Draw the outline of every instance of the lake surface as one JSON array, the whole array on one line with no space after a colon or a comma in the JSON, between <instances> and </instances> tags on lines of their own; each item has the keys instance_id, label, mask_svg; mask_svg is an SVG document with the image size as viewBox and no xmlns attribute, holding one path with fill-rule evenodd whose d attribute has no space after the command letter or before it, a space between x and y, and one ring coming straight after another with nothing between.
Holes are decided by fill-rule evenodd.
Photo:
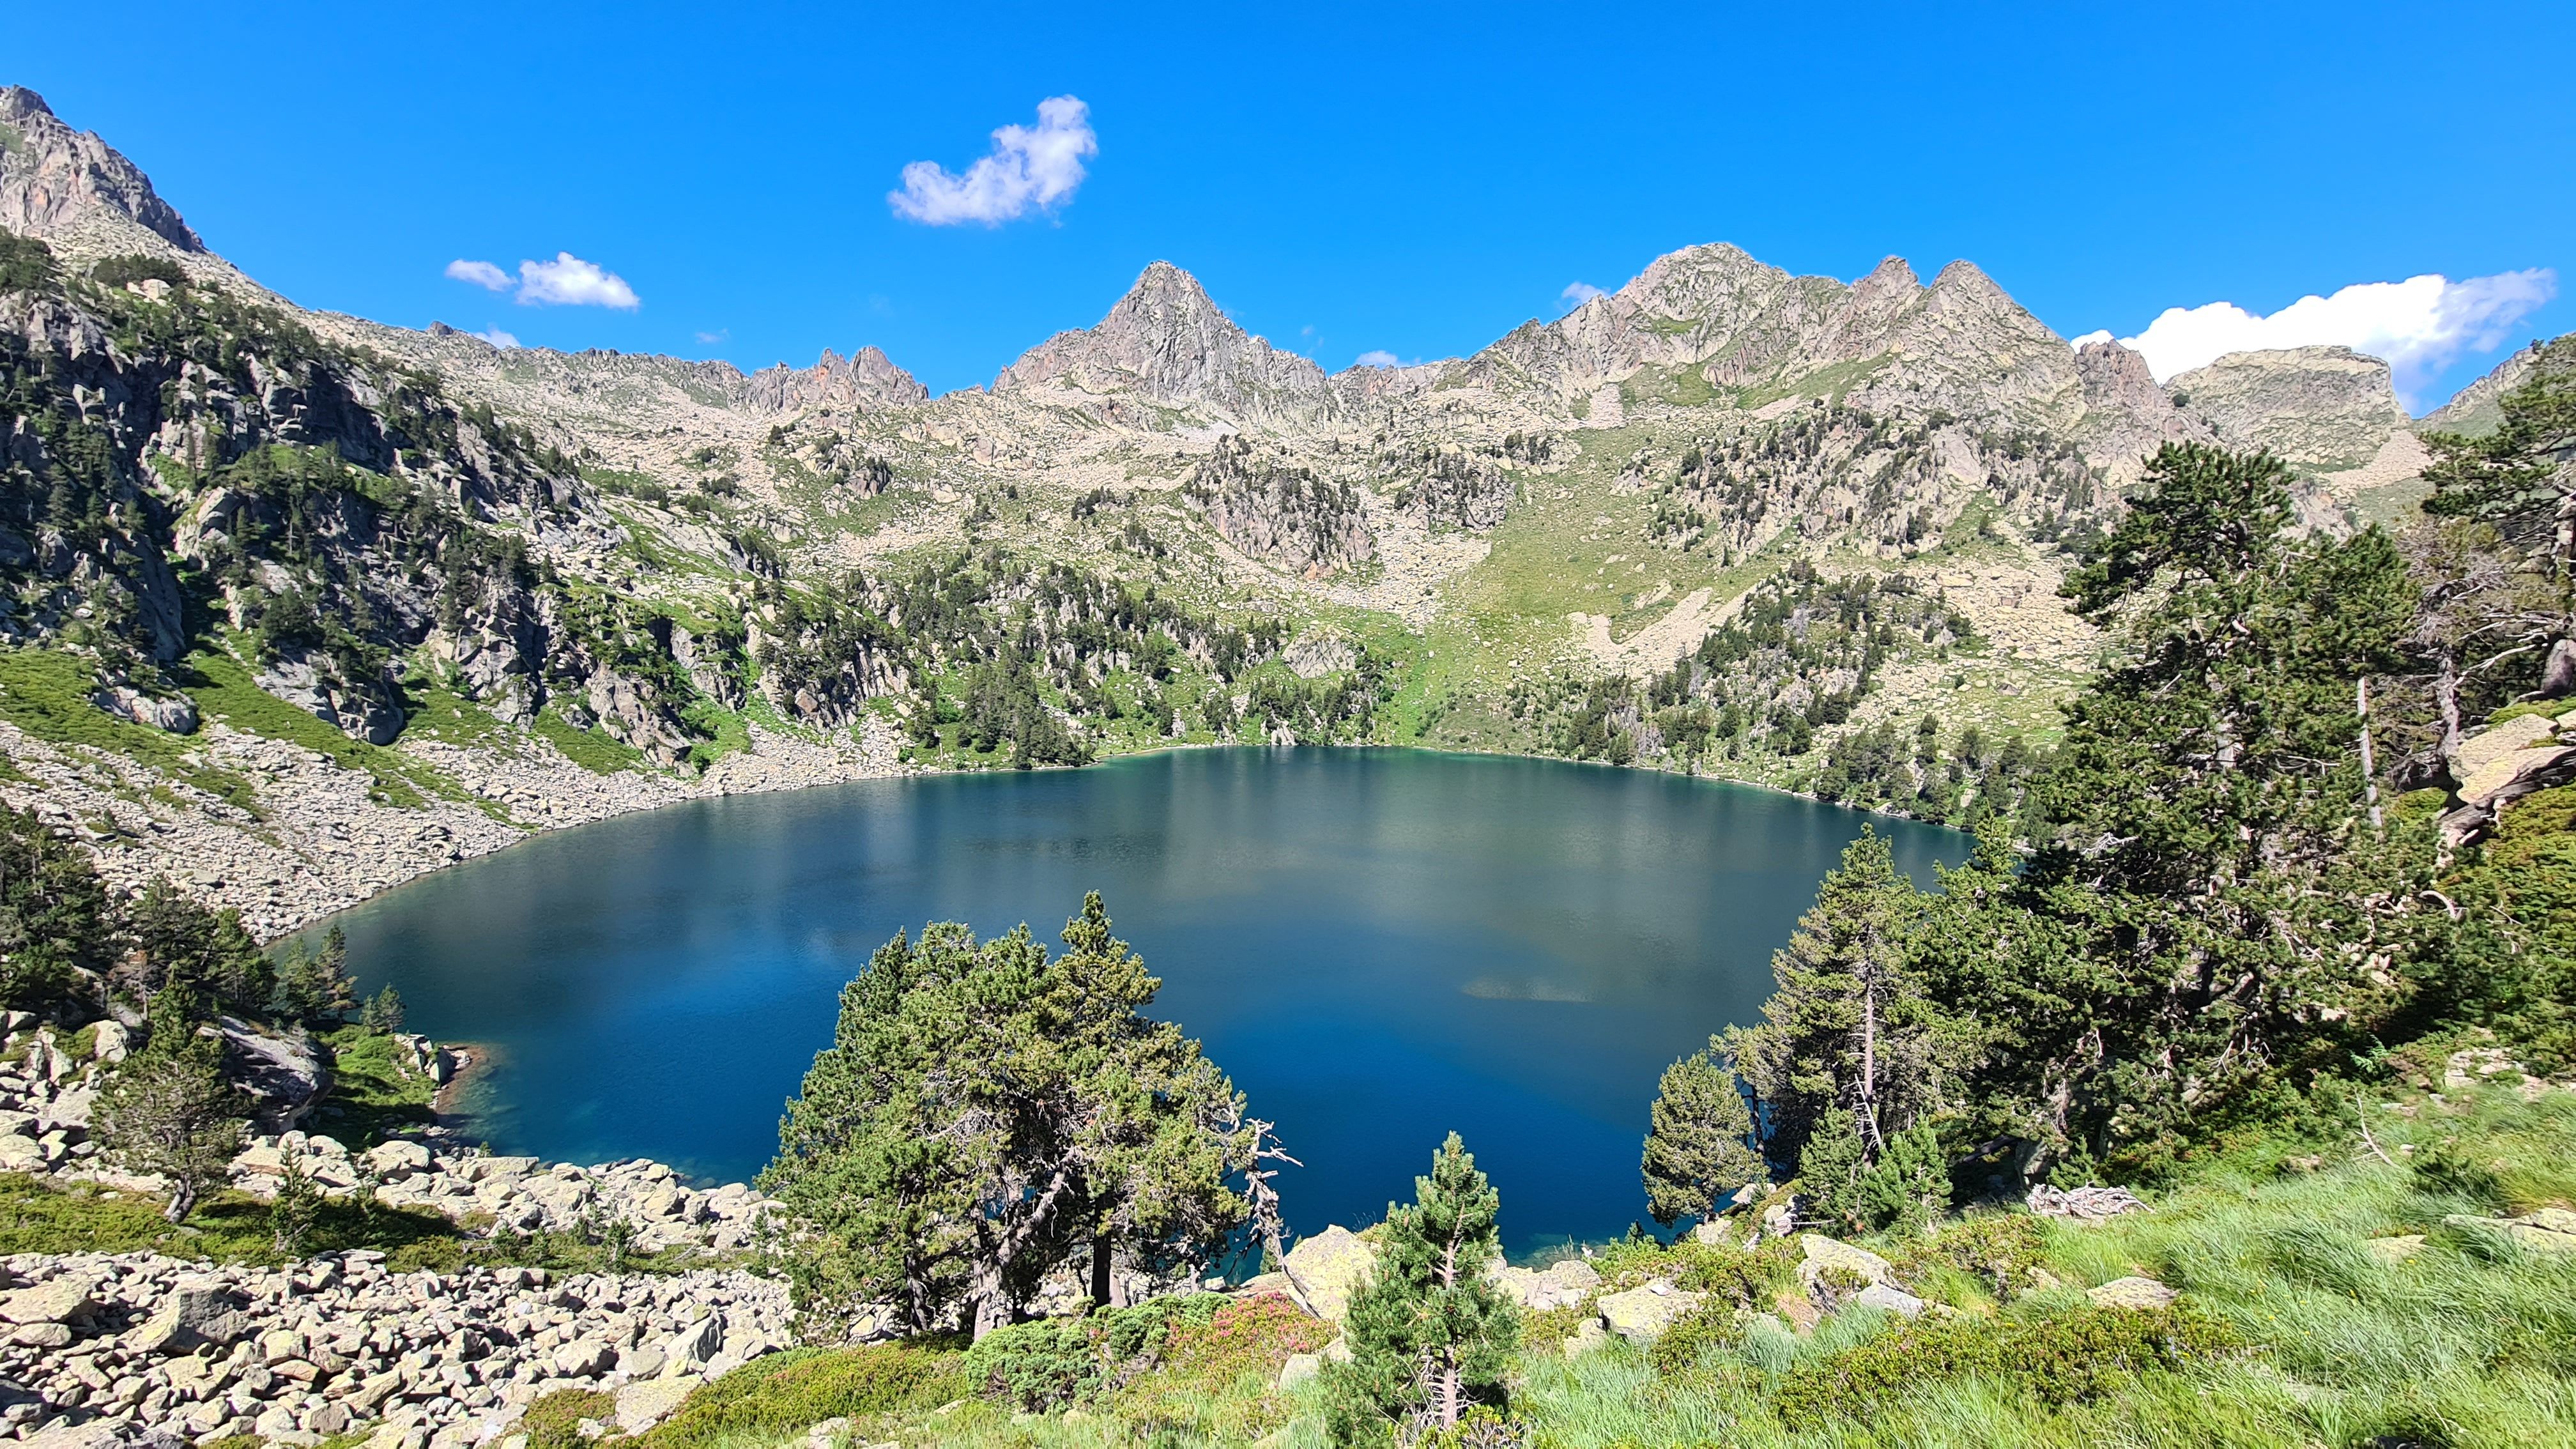
<instances>
[{"instance_id":1,"label":"lake surface","mask_svg":"<svg viewBox=\"0 0 2576 1449\"><path fill-rule=\"evenodd\" d=\"M397 985L415 1031L495 1049L465 1104L498 1150L587 1162L645 1155L712 1179L746 1179L771 1156L781 1107L833 1030L838 989L894 931L957 919L993 935L1026 920L1049 945L1088 888L1102 890L1116 928L1166 983L1154 1010L1196 1035L1307 1167L1280 1180L1297 1231L1376 1220L1455 1128L1499 1186L1510 1250L1615 1235L1644 1215L1638 1156L1659 1071L1729 1024L1753 1019L1772 986L1768 962L1865 816L1764 790L1568 763L1409 751L1299 748L1181 751L1078 770L912 778L695 802L549 835L403 886L341 916L363 988ZM1881 818L1901 865L1919 877L1966 854L1961 835Z\"/></svg>"}]
</instances>

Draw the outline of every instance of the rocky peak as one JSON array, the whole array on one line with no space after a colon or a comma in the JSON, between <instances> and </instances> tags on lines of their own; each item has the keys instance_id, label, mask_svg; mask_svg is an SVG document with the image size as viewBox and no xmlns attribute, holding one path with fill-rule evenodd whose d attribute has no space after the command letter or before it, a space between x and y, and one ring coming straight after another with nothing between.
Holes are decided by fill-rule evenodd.
<instances>
[{"instance_id":1,"label":"rocky peak","mask_svg":"<svg viewBox=\"0 0 2576 1449\"><path fill-rule=\"evenodd\" d=\"M2420 419L2419 431L2427 433L2438 431L2484 436L2501 426L2503 419L2501 400L2526 383L2548 343L2537 339L2458 392L2451 400ZM2557 340L2566 342L2575 332Z\"/></svg>"},{"instance_id":2,"label":"rocky peak","mask_svg":"<svg viewBox=\"0 0 2576 1449\"><path fill-rule=\"evenodd\" d=\"M136 224L182 251L201 254L206 247L175 210L157 194L143 172L93 133L74 131L57 117L38 94L21 86L0 87L0 226L28 235L47 236L106 217Z\"/></svg>"},{"instance_id":3,"label":"rocky peak","mask_svg":"<svg viewBox=\"0 0 2576 1449\"><path fill-rule=\"evenodd\" d=\"M2395 394L2389 364L2340 345L2238 352L2169 379L2165 389L2177 404L2207 420L2222 441L2239 448L2265 448L2297 469L2308 472L2354 469L2371 461L2392 435L2411 421Z\"/></svg>"},{"instance_id":4,"label":"rocky peak","mask_svg":"<svg viewBox=\"0 0 2576 1449\"><path fill-rule=\"evenodd\" d=\"M750 405L782 413L836 405L856 411L909 405L927 400L928 390L872 344L846 359L827 348L811 369L791 369L782 362L750 375L742 394Z\"/></svg>"},{"instance_id":5,"label":"rocky peak","mask_svg":"<svg viewBox=\"0 0 2576 1449\"><path fill-rule=\"evenodd\" d=\"M1012 392L1051 383L1093 393L1137 391L1156 401L1181 404L1204 403L1245 416L1278 417L1328 410L1336 404L1322 368L1302 357L1277 349L1228 320L1193 276L1166 261L1151 263L1101 322L1088 330L1063 332L1025 354L996 379L994 392Z\"/></svg>"}]
</instances>

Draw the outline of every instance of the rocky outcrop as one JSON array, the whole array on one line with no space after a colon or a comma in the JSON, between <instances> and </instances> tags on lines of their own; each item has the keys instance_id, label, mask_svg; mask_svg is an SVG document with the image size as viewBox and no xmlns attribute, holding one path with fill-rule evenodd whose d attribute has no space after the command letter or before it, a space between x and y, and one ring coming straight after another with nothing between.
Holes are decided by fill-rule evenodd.
<instances>
[{"instance_id":1,"label":"rocky outcrop","mask_svg":"<svg viewBox=\"0 0 2576 1449\"><path fill-rule=\"evenodd\" d=\"M1153 262L1101 322L1088 330L1063 332L1025 354L995 379L995 393L1028 393L1043 386L1098 395L1131 392L1161 404L1204 404L1237 419L1271 421L1311 419L1339 408L1338 400L1320 366L1249 334L1226 317L1193 276L1168 262Z\"/></svg>"},{"instance_id":2,"label":"rocky outcrop","mask_svg":"<svg viewBox=\"0 0 2576 1449\"><path fill-rule=\"evenodd\" d=\"M2553 719L2541 714L2524 714L2464 737L2445 762L2455 786L2453 805L2439 819L2446 840L2457 847L2492 831L2500 814L2514 801L2546 789L2576 781L2576 708Z\"/></svg>"},{"instance_id":3,"label":"rocky outcrop","mask_svg":"<svg viewBox=\"0 0 2576 1449\"><path fill-rule=\"evenodd\" d=\"M94 133L73 131L30 89L0 86L0 227L28 235L45 236L90 213L107 212L129 220L184 252L203 252L204 244L173 207L160 198L143 172Z\"/></svg>"},{"instance_id":4,"label":"rocky outcrop","mask_svg":"<svg viewBox=\"0 0 2576 1449\"><path fill-rule=\"evenodd\" d=\"M2526 384L2548 343L2537 339L2459 391L2449 401L2417 421L2416 430L2421 433L2450 432L2481 438L2503 424L2502 398Z\"/></svg>"},{"instance_id":5,"label":"rocky outcrop","mask_svg":"<svg viewBox=\"0 0 2576 1449\"><path fill-rule=\"evenodd\" d=\"M1668 1281L1658 1280L1624 1292L1602 1296L1596 1303L1600 1320L1610 1333L1635 1341L1650 1341L1668 1331L1672 1325L1708 1299L1703 1292L1680 1289Z\"/></svg>"},{"instance_id":6,"label":"rocky outcrop","mask_svg":"<svg viewBox=\"0 0 2576 1449\"><path fill-rule=\"evenodd\" d=\"M690 1386L794 1341L785 1284L736 1271L558 1277L540 1269L471 1268L451 1273L390 1271L379 1252L353 1250L279 1268L201 1265L150 1254L17 1255L0 1260L0 1315L14 1325L0 1351L0 1377L24 1388L33 1411L10 1413L23 1430L52 1424L58 1437L82 1427L96 1446L166 1444L254 1435L272 1446L310 1446L372 1423L381 1441L460 1449L508 1435L530 1402L561 1389L605 1389L647 1404L666 1414Z\"/></svg>"},{"instance_id":7,"label":"rocky outcrop","mask_svg":"<svg viewBox=\"0 0 2576 1449\"><path fill-rule=\"evenodd\" d=\"M1285 464L1238 440L1227 440L1194 471L1184 491L1223 538L1247 555L1272 561L1312 579L1369 559L1375 550L1358 492L1348 483L1320 477L1309 469Z\"/></svg>"},{"instance_id":8,"label":"rocky outcrop","mask_svg":"<svg viewBox=\"0 0 2576 1449\"><path fill-rule=\"evenodd\" d=\"M2388 363L2336 345L2233 353L2169 379L2165 388L2178 405L2207 420L2221 441L2233 447L2266 449L2299 471L2310 473L2355 469L2370 463L2394 432L2411 421L2397 399Z\"/></svg>"},{"instance_id":9,"label":"rocky outcrop","mask_svg":"<svg viewBox=\"0 0 2576 1449\"><path fill-rule=\"evenodd\" d=\"M871 344L846 359L827 348L812 368L798 370L781 363L751 374L743 383L739 395L751 407L772 412L791 413L825 408L856 412L904 406L925 401L930 395L925 387Z\"/></svg>"}]
</instances>

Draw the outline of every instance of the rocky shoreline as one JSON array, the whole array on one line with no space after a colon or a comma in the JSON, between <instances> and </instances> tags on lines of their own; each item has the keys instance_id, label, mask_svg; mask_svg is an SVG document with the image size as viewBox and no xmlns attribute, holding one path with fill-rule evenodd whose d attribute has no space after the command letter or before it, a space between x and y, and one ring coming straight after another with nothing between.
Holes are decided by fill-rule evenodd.
<instances>
[{"instance_id":1,"label":"rocky shoreline","mask_svg":"<svg viewBox=\"0 0 2576 1449\"><path fill-rule=\"evenodd\" d=\"M271 1200L291 1167L328 1197L438 1215L478 1234L590 1234L623 1223L633 1251L699 1253L712 1265L680 1272L561 1275L515 1266L397 1273L372 1249L325 1254L277 1269L187 1261L157 1253L19 1254L0 1260L0 1437L79 1449L151 1444L163 1449L254 1433L273 1445L311 1445L372 1422L376 1449L451 1449L503 1439L525 1405L560 1388L612 1391L630 1431L666 1414L697 1382L795 1340L785 1284L735 1266L773 1222L778 1206L743 1184L696 1187L667 1165L640 1159L585 1167L496 1154L441 1126L354 1150L328 1135L291 1130L253 1136L230 1166L235 1188ZM70 1189L157 1196L164 1184L105 1167L88 1132L99 1084L130 1043L112 1019L66 1033L14 1011L0 1021L0 1166ZM408 1065L451 1091L462 1076L456 1057L417 1037Z\"/></svg>"}]
</instances>

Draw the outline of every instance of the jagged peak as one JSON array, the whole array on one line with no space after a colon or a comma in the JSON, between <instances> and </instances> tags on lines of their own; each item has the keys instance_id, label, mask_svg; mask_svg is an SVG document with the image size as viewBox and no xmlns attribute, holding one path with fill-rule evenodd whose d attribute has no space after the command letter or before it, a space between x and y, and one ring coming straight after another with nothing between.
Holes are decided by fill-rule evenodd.
<instances>
[{"instance_id":1,"label":"jagged peak","mask_svg":"<svg viewBox=\"0 0 2576 1449\"><path fill-rule=\"evenodd\" d=\"M812 368L794 369L782 361L754 373L746 380L744 395L751 404L780 412L832 405L860 408L902 406L927 400L928 390L872 343L846 358L826 347Z\"/></svg>"},{"instance_id":2,"label":"jagged peak","mask_svg":"<svg viewBox=\"0 0 2576 1449\"><path fill-rule=\"evenodd\" d=\"M1099 393L1133 387L1159 402L1209 402L1230 410L1261 413L1334 405L1324 370L1306 358L1273 347L1230 320L1193 275L1171 262L1158 260L1149 264L1097 325L1084 330L1062 332L1024 354L997 377L992 389L998 393L1053 382Z\"/></svg>"},{"instance_id":3,"label":"jagged peak","mask_svg":"<svg viewBox=\"0 0 2576 1449\"><path fill-rule=\"evenodd\" d=\"M23 86L0 87L0 126L8 127L10 144L0 145L0 227L35 236L50 236L102 217L139 226L184 253L205 253L206 246L175 209L159 196L144 172L93 132L75 131L60 119L39 94Z\"/></svg>"}]
</instances>

